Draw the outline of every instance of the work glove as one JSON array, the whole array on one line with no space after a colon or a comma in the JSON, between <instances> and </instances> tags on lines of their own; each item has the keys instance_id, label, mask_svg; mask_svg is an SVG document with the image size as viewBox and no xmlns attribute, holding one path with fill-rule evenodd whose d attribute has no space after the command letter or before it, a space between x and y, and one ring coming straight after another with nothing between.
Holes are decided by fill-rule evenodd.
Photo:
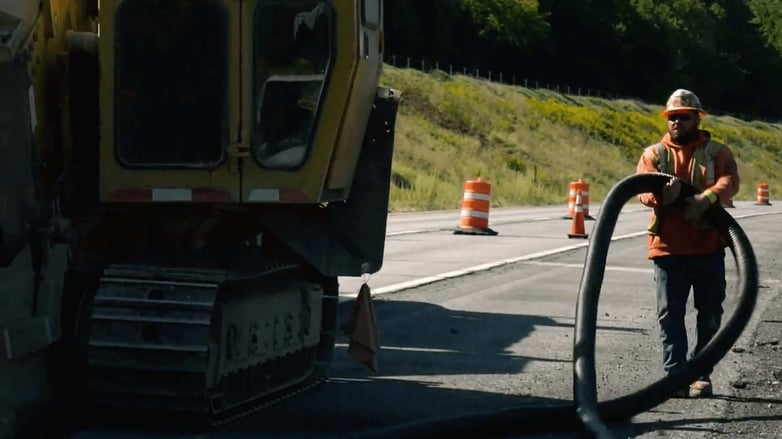
<instances>
[{"instance_id":1,"label":"work glove","mask_svg":"<svg viewBox=\"0 0 782 439\"><path fill-rule=\"evenodd\" d=\"M681 183L676 177L672 177L664 187L663 185L661 201L661 206L667 206L675 202L678 198L680 193L681 187Z\"/></svg>"},{"instance_id":2,"label":"work glove","mask_svg":"<svg viewBox=\"0 0 782 439\"><path fill-rule=\"evenodd\" d=\"M711 205L711 201L707 197L702 194L696 194L694 197L688 197L685 201L685 206L684 217L689 221L696 221L700 220L703 214Z\"/></svg>"}]
</instances>

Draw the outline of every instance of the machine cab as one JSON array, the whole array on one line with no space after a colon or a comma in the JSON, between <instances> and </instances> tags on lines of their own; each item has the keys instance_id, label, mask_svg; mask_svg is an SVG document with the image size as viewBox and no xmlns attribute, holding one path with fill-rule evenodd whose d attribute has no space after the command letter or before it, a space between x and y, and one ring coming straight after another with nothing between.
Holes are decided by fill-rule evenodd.
<instances>
[{"instance_id":1,"label":"machine cab","mask_svg":"<svg viewBox=\"0 0 782 439\"><path fill-rule=\"evenodd\" d=\"M101 0L99 16L100 103L99 180L99 202L317 203L347 198L382 67L381 0Z\"/></svg>"}]
</instances>

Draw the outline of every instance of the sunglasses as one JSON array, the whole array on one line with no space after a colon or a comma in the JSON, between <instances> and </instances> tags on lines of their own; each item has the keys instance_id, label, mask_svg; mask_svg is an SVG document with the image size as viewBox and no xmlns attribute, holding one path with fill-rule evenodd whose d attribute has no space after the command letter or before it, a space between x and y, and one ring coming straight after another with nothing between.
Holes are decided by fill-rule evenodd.
<instances>
[{"instance_id":1,"label":"sunglasses","mask_svg":"<svg viewBox=\"0 0 782 439\"><path fill-rule=\"evenodd\" d=\"M674 114L669 116L668 117L668 121L673 121L671 122L678 121L682 121L686 122L692 120L693 118L694 117L690 114Z\"/></svg>"}]
</instances>

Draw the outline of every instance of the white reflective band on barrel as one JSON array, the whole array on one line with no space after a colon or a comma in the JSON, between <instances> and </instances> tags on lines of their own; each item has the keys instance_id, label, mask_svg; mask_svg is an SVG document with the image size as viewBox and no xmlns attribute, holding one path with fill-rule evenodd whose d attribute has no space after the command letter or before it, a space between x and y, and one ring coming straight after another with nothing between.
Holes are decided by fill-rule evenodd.
<instances>
[{"instance_id":1,"label":"white reflective band on barrel","mask_svg":"<svg viewBox=\"0 0 782 439\"><path fill-rule=\"evenodd\" d=\"M463 198L466 199L470 199L481 200L490 201L490 195L486 194L470 192L465 192Z\"/></svg>"},{"instance_id":2,"label":"white reflective band on barrel","mask_svg":"<svg viewBox=\"0 0 782 439\"><path fill-rule=\"evenodd\" d=\"M487 212L472 210L468 209L464 209L462 210L461 211L461 216L467 216L477 218L488 219L489 217L489 213Z\"/></svg>"}]
</instances>

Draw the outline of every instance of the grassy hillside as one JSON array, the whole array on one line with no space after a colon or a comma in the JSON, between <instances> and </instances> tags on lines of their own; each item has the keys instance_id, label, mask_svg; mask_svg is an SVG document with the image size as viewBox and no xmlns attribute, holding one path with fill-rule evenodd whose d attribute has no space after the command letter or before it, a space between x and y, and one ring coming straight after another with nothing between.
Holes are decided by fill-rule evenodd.
<instances>
[{"instance_id":1,"label":"grassy hillside","mask_svg":"<svg viewBox=\"0 0 782 439\"><path fill-rule=\"evenodd\" d=\"M464 181L480 177L492 183L492 207L556 204L566 204L570 182L582 177L590 186L590 202L600 202L615 183L633 172L643 147L658 141L667 128L660 114L662 106L627 100L609 100L593 97L566 95L549 90L502 85L459 75L451 76L442 72L424 73L416 70L396 68L388 65L384 67L383 84L402 91L402 100L397 125L391 196L391 211L454 209L460 206ZM729 145L737 158L742 182L740 192L733 200L755 200L758 182L765 181L770 185L771 199L778 198L782 187L782 125L739 120L731 117L708 115L702 122L701 127L710 131L714 139ZM708 111L708 97L701 96L705 104Z\"/></svg>"}]
</instances>

